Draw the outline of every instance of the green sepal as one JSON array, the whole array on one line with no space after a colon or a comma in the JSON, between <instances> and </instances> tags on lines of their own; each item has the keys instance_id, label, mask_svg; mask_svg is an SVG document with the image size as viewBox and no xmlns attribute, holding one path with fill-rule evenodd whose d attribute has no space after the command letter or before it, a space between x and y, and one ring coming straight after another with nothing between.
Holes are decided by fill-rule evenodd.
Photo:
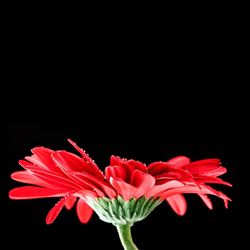
<instances>
[{"instance_id":1,"label":"green sepal","mask_svg":"<svg viewBox=\"0 0 250 250\"><path fill-rule=\"evenodd\" d=\"M126 201L120 196L114 199L110 199L106 197L102 198L98 198L89 200L89 205L93 208L100 218L102 220L106 222L114 224L115 226L120 225L125 225L127 224L132 225L136 222L144 219L162 202L160 199L150 198L148 199L144 197L137 199L133 198L127 201Z\"/></svg>"}]
</instances>

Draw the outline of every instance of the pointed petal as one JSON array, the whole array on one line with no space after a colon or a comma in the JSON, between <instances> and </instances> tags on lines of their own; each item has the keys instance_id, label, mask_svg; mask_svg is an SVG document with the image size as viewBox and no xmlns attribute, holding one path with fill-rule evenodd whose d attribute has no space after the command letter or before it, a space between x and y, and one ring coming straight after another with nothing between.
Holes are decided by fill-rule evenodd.
<instances>
[{"instance_id":1,"label":"pointed petal","mask_svg":"<svg viewBox=\"0 0 250 250\"><path fill-rule=\"evenodd\" d=\"M76 209L78 217L81 222L82 223L87 224L90 219L93 213L93 209L87 205L88 204L81 199L79 199L77 203L77 205Z\"/></svg>"},{"instance_id":2,"label":"pointed petal","mask_svg":"<svg viewBox=\"0 0 250 250\"><path fill-rule=\"evenodd\" d=\"M175 194L186 193L206 194L209 194L214 195L224 200L225 207L227 208L228 206L228 201L232 200L231 199L221 192L215 190L208 186L200 185L198 188L196 185L190 186L192 185L188 186L176 188L171 189L161 194L161 197L162 199L167 198Z\"/></svg>"},{"instance_id":3,"label":"pointed petal","mask_svg":"<svg viewBox=\"0 0 250 250\"><path fill-rule=\"evenodd\" d=\"M112 199L112 198L116 197L116 193L114 189L112 188L110 184L101 179L97 178L94 176L90 175L86 173L79 173L75 172L70 174L76 177L80 180L81 180L85 183L89 183L87 184L94 188L95 192L97 188L99 190L102 192L106 193L106 195L105 194L99 195L101 196L107 196Z\"/></svg>"},{"instance_id":4,"label":"pointed petal","mask_svg":"<svg viewBox=\"0 0 250 250\"><path fill-rule=\"evenodd\" d=\"M193 162L187 165L186 165L184 169L186 169L192 173L193 174L203 174L207 172L213 171L221 167L219 159L205 159L207 160L202 160Z\"/></svg>"},{"instance_id":5,"label":"pointed petal","mask_svg":"<svg viewBox=\"0 0 250 250\"><path fill-rule=\"evenodd\" d=\"M46 224L50 224L53 223L53 222L57 217L60 212L67 201L70 197L71 196L68 196L61 198L49 212L47 215L46 220Z\"/></svg>"},{"instance_id":6,"label":"pointed petal","mask_svg":"<svg viewBox=\"0 0 250 250\"><path fill-rule=\"evenodd\" d=\"M201 175L195 178L195 179L198 183L205 184L203 183L219 184L228 186L232 187L232 184L229 183L222 180L222 179L212 176L203 176Z\"/></svg>"},{"instance_id":7,"label":"pointed petal","mask_svg":"<svg viewBox=\"0 0 250 250\"><path fill-rule=\"evenodd\" d=\"M63 172L70 172L72 171L81 172L83 171L94 176L96 176L102 179L104 179L104 176L98 168L98 170L91 165L83 159L76 155L68 152L66 151L60 150L62 151L57 151L52 154L52 157L55 163L60 167Z\"/></svg>"},{"instance_id":8,"label":"pointed petal","mask_svg":"<svg viewBox=\"0 0 250 250\"><path fill-rule=\"evenodd\" d=\"M137 188L133 196L136 198L138 198L144 195L154 187L155 183L155 179L154 177L139 170L135 170L132 174L131 179L131 184Z\"/></svg>"},{"instance_id":9,"label":"pointed petal","mask_svg":"<svg viewBox=\"0 0 250 250\"><path fill-rule=\"evenodd\" d=\"M61 176L56 173L53 173L45 170L41 170L33 169L33 171L30 167L30 171L37 177L51 185L52 185L56 188L64 188L75 189L79 189L79 185L71 180L71 179L66 176Z\"/></svg>"},{"instance_id":10,"label":"pointed petal","mask_svg":"<svg viewBox=\"0 0 250 250\"><path fill-rule=\"evenodd\" d=\"M51 156L54 151L50 149L43 147L36 147L31 150L34 155L38 158L43 165L43 167L47 167L46 168L56 172L60 170L53 161Z\"/></svg>"},{"instance_id":11,"label":"pointed petal","mask_svg":"<svg viewBox=\"0 0 250 250\"><path fill-rule=\"evenodd\" d=\"M97 186L96 183L92 183L94 182L92 181L87 178L86 179L83 173L75 172L71 172L70 175L71 177L83 184L84 189L88 189L89 190L94 191L99 195L97 196L102 197L106 195L104 193L98 184Z\"/></svg>"},{"instance_id":12,"label":"pointed petal","mask_svg":"<svg viewBox=\"0 0 250 250\"><path fill-rule=\"evenodd\" d=\"M167 182L163 184L154 186L151 191L150 189L146 194L146 197L149 198L154 196L155 197L161 196L161 193L165 192L170 189L179 187L183 187L184 185L184 184L178 181L173 180L168 182Z\"/></svg>"},{"instance_id":13,"label":"pointed petal","mask_svg":"<svg viewBox=\"0 0 250 250\"><path fill-rule=\"evenodd\" d=\"M135 187L123 181L116 180L112 177L110 177L110 182L111 184L116 190L124 199L124 200L128 200L133 197L134 193L135 193L136 189Z\"/></svg>"},{"instance_id":14,"label":"pointed petal","mask_svg":"<svg viewBox=\"0 0 250 250\"><path fill-rule=\"evenodd\" d=\"M202 199L209 209L213 209L213 207L212 203L210 199L207 195L203 194L198 194L200 197Z\"/></svg>"},{"instance_id":15,"label":"pointed petal","mask_svg":"<svg viewBox=\"0 0 250 250\"><path fill-rule=\"evenodd\" d=\"M11 177L13 180L28 184L32 184L45 187L50 187L52 186L36 177L35 175L30 172L26 171L17 171L13 173L12 172Z\"/></svg>"},{"instance_id":16,"label":"pointed petal","mask_svg":"<svg viewBox=\"0 0 250 250\"><path fill-rule=\"evenodd\" d=\"M24 169L29 170L30 168L35 169L33 168L38 169L40 168L40 167L36 165L33 164L35 163L31 163L25 160L19 160L19 162L18 162Z\"/></svg>"},{"instance_id":17,"label":"pointed petal","mask_svg":"<svg viewBox=\"0 0 250 250\"><path fill-rule=\"evenodd\" d=\"M72 171L88 171L90 168L83 159L76 155L66 151L61 150L54 152L52 155L52 157L55 163L59 165L59 167L63 169L63 170Z\"/></svg>"},{"instance_id":18,"label":"pointed petal","mask_svg":"<svg viewBox=\"0 0 250 250\"><path fill-rule=\"evenodd\" d=\"M77 197L73 196L69 196L71 197L66 201L65 206L68 210L72 209L76 201Z\"/></svg>"},{"instance_id":19,"label":"pointed petal","mask_svg":"<svg viewBox=\"0 0 250 250\"><path fill-rule=\"evenodd\" d=\"M169 204L174 211L179 215L182 216L186 213L187 205L186 201L183 195L179 194L175 194L177 195L173 195L167 198L166 199Z\"/></svg>"},{"instance_id":20,"label":"pointed petal","mask_svg":"<svg viewBox=\"0 0 250 250\"><path fill-rule=\"evenodd\" d=\"M95 169L95 173L98 177L103 178L103 174L101 170L100 170L96 164L89 156L84 150L79 147L78 147L76 143L70 139L68 139L68 141L81 155L84 161L94 169Z\"/></svg>"},{"instance_id":21,"label":"pointed petal","mask_svg":"<svg viewBox=\"0 0 250 250\"><path fill-rule=\"evenodd\" d=\"M166 162L171 165L172 165L177 168L180 168L190 163L190 159L187 157L183 156L180 156L176 157Z\"/></svg>"},{"instance_id":22,"label":"pointed petal","mask_svg":"<svg viewBox=\"0 0 250 250\"><path fill-rule=\"evenodd\" d=\"M215 176L215 177L225 174L227 171L228 170L224 167L221 166L217 168L209 171L207 173L206 171L206 176Z\"/></svg>"},{"instance_id":23,"label":"pointed petal","mask_svg":"<svg viewBox=\"0 0 250 250\"><path fill-rule=\"evenodd\" d=\"M55 190L46 188L42 188L33 186L22 186L24 187L20 187L12 189L9 193L9 197L12 199L18 199L16 200L25 199L46 198L49 197L57 197L64 196L67 192L67 190Z\"/></svg>"}]
</instances>

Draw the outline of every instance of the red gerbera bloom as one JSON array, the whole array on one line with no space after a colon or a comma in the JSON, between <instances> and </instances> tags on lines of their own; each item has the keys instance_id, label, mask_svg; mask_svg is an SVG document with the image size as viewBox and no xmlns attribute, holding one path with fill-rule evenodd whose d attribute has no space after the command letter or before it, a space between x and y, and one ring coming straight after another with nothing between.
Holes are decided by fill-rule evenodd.
<instances>
[{"instance_id":1,"label":"red gerbera bloom","mask_svg":"<svg viewBox=\"0 0 250 250\"><path fill-rule=\"evenodd\" d=\"M193 162L191 163L189 158L180 156L166 162L156 162L152 163L148 166L138 161L122 159L119 157L111 156L110 166L105 169L105 174L100 170L92 159L80 148L73 141L69 141L81 155L81 157L63 150L56 151L43 147L37 147L32 150L33 155L19 161L20 165L26 170L15 172L11 175L12 179L32 185L15 188L10 191L9 196L13 199L29 199L51 197L62 197L50 211L47 216L46 223L49 224L54 221L64 206L70 210L77 201L76 209L78 217L82 223L87 223L91 217L94 209L101 219L117 226L121 237L127 229L123 232L123 227L129 225L129 227L135 222L143 219L157 206L165 199L177 214L182 215L186 212L186 202L183 194L188 193L197 193L211 210L213 205L207 195L214 195L224 200L226 208L230 199L224 194L212 188L209 184L220 184L232 186L218 177L226 172L226 168L222 167L218 159L209 159ZM132 242L131 249L136 249Z\"/></svg>"}]
</instances>

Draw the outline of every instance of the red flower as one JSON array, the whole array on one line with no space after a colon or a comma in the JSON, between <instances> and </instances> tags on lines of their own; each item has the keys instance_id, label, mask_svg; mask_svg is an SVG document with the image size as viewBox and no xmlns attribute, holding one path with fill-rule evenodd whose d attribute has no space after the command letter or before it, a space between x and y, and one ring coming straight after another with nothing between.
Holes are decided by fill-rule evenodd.
<instances>
[{"instance_id":1,"label":"red flower","mask_svg":"<svg viewBox=\"0 0 250 250\"><path fill-rule=\"evenodd\" d=\"M29 199L51 197L62 197L56 205L49 212L46 219L47 224L52 223L64 206L70 210L77 201L76 209L78 217L82 223L87 223L92 215L94 209L103 220L114 223L110 217L115 216L120 217L115 219L115 223L123 223L127 222L132 223L146 217L148 213L142 210L140 218L130 215L126 215L127 211L114 214L111 210L111 215L107 213L107 208L120 210L121 203L137 212L139 208L133 209L137 206L135 200L139 200L144 207L151 211L153 208L147 201L157 201L157 206L161 201L166 199L175 212L180 215L184 214L186 210L186 203L182 193L197 193L211 210L212 206L211 202L207 196L209 194L217 196L223 199L226 206L229 199L226 195L211 188L208 184L219 184L230 185L217 177L226 172L225 168L221 166L219 160L215 159L204 160L191 163L189 159L185 157L178 157L166 162L157 162L153 163L148 166L138 161L122 159L121 158L112 156L110 164L105 170L105 175L101 171L89 156L73 142L69 141L81 155L81 157L63 150L55 151L42 147L37 147L32 150L33 155L22 160L18 163L26 170L15 172L11 175L12 179L32 185L15 188L8 193L11 199ZM99 210L100 204L104 207L104 212ZM118 200L120 202L117 206L116 202L112 202Z\"/></svg>"},{"instance_id":2,"label":"red flower","mask_svg":"<svg viewBox=\"0 0 250 250\"><path fill-rule=\"evenodd\" d=\"M146 167L146 165L138 161L122 159L121 158L112 156L111 159L111 166L107 167L105 172L107 179L123 198L126 200L143 196L147 198L154 197L159 197L163 200L166 199L169 204L177 214L184 215L187 207L185 199L181 193L194 193L198 194L208 207L212 210L212 204L207 194L215 195L223 199L227 208L228 205L228 200L230 200L227 196L207 185L207 183L220 184L231 186L232 185L219 179L218 176L223 174L226 172L226 168L222 167L219 159L209 159L198 161L191 163L189 158L182 156L177 157L167 162L155 162Z\"/></svg>"}]
</instances>

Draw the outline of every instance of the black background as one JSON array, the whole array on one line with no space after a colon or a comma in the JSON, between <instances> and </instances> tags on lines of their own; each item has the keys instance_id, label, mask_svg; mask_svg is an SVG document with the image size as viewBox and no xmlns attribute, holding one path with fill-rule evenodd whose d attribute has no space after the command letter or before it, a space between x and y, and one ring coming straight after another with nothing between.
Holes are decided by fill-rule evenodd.
<instances>
[{"instance_id":1,"label":"black background","mask_svg":"<svg viewBox=\"0 0 250 250\"><path fill-rule=\"evenodd\" d=\"M178 247L191 246L195 249L200 249L200 240L209 247L218 246L226 246L237 241L236 232L240 227L241 219L241 185L240 170L242 166L241 150L239 143L241 136L240 126L241 122L240 117L235 111L219 104L218 98L215 106L200 106L196 108L191 104L181 107L170 108L171 101L155 101L153 105L144 104L138 109L138 105L133 107L126 105L126 113L112 110L106 105L98 109L83 107L83 112L79 109L72 111L57 113L53 116L49 115L41 109L38 114L32 114L26 109L23 115L10 115L6 116L4 131L7 135L7 151L1 171L1 177L3 185L1 189L1 224L4 229L4 237L12 234L21 248L33 249L34 245L30 240L31 236L35 243L45 247L69 247L73 249L81 245L87 249L97 249L104 246L110 249L122 249L114 226L101 222L95 214L86 226L79 223L74 210L68 211L64 209L54 223L48 227L45 223L45 215L56 202L57 198L22 201L16 201L8 199L8 192L11 188L22 185L8 178L12 172L21 169L17 161L30 153L30 148L41 145L54 149L63 149L75 152L66 139L70 138L75 141L89 153L102 169L109 164L109 158L112 154L139 160L148 164L153 161L164 160L180 155L190 156L192 160L218 157L229 170L222 178L234 184L233 188L217 186L234 200L229 205L229 209L224 208L223 201L218 198L212 197L214 207L213 211L208 210L199 198L194 195L186 195L188 203L188 209L185 217L179 217L164 203L157 208L150 216L143 221L135 224L132 230L134 239L140 249L164 249L173 244ZM135 101L140 103L141 99L137 96ZM130 96L126 101L133 101ZM232 122L237 116L237 123ZM217 100L214 95L213 103Z\"/></svg>"},{"instance_id":2,"label":"black background","mask_svg":"<svg viewBox=\"0 0 250 250\"><path fill-rule=\"evenodd\" d=\"M49 249L58 249L66 247L70 249L122 249L115 228L101 221L94 215L87 225L80 224L74 210L68 211L64 208L54 223L48 227L45 223L46 214L58 200L53 198L22 201L16 201L8 199L8 192L12 188L22 185L10 179L10 173L21 169L17 161L30 154L30 149L36 146L41 146L75 152L66 139L70 138L87 151L102 170L108 165L110 154L142 161L148 164L153 161L166 160L179 155L185 155L194 160L209 158L220 158L229 171L222 178L232 183L233 188L217 186L233 200L226 210L220 198L212 197L214 208L211 212L196 195L187 195L188 209L185 216L179 217L166 204L162 204L144 221L136 223L132 230L134 240L140 250L180 248L200 249L204 245L209 248L220 247L225 248L242 241L242 226L241 173L243 166L243 146L247 136L246 129L246 92L242 86L242 72L245 66L240 64L241 45L240 35L234 21L222 18L220 23L211 24L211 15L207 23L203 23L198 27L199 21L194 19L190 26L185 21L165 39L164 38L169 29L165 27L156 31L157 26L144 25L145 30L139 35L137 31L131 36L130 31L121 31L110 44L109 39L114 30L109 31L100 23L82 39L80 34L87 27L76 30L65 24L44 27L43 21L32 26L33 21L25 18L15 21L8 31L7 41L6 76L5 85L7 93L1 92L3 112L1 119L2 139L0 205L1 227L1 245L7 243L11 249L17 243L20 249L33 249L39 246ZM93 37L96 32L100 37ZM152 44L147 40L152 37Z\"/></svg>"}]
</instances>

